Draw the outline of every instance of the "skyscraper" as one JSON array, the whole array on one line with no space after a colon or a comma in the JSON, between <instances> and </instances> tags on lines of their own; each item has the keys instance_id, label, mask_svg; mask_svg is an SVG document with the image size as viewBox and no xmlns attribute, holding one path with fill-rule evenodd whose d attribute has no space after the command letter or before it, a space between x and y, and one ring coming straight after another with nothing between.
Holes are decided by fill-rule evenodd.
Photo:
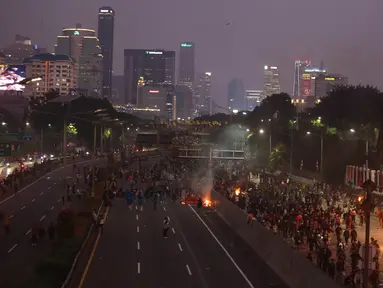
<instances>
[{"instance_id":1,"label":"skyscraper","mask_svg":"<svg viewBox=\"0 0 383 288\"><path fill-rule=\"evenodd\" d=\"M16 34L14 43L2 49L2 53L4 54L4 63L11 65L19 65L23 63L23 59L31 57L46 52L45 49L40 49L37 45L33 45L31 39L27 37Z\"/></svg>"},{"instance_id":2,"label":"skyscraper","mask_svg":"<svg viewBox=\"0 0 383 288\"><path fill-rule=\"evenodd\" d=\"M228 87L228 109L233 112L234 111L239 111L244 110L245 102L245 90L244 85L242 80L235 78L234 78L229 82Z\"/></svg>"},{"instance_id":3,"label":"skyscraper","mask_svg":"<svg viewBox=\"0 0 383 288\"><path fill-rule=\"evenodd\" d=\"M195 44L191 42L185 42L180 44L180 50L179 67L178 84L180 85L189 86L187 87L192 87L195 79Z\"/></svg>"},{"instance_id":4,"label":"skyscraper","mask_svg":"<svg viewBox=\"0 0 383 288\"><path fill-rule=\"evenodd\" d=\"M113 62L113 53L114 31L114 18L115 14L114 10L110 7L100 7L98 15L98 36L100 43L103 59L102 76L103 80L102 87L102 96L112 101L112 84Z\"/></svg>"},{"instance_id":5,"label":"skyscraper","mask_svg":"<svg viewBox=\"0 0 383 288\"><path fill-rule=\"evenodd\" d=\"M264 68L264 87L263 91L265 97L271 96L273 94L279 94L280 92L280 79L279 70L277 66L271 66L265 65Z\"/></svg>"},{"instance_id":6,"label":"skyscraper","mask_svg":"<svg viewBox=\"0 0 383 288\"><path fill-rule=\"evenodd\" d=\"M124 79L125 87L124 104L137 104L138 91L139 86L158 84L164 84L169 85L168 81L172 82L172 77L174 80L174 66L175 61L173 60L175 53L174 51L155 50L135 49L124 49Z\"/></svg>"},{"instance_id":7,"label":"skyscraper","mask_svg":"<svg viewBox=\"0 0 383 288\"><path fill-rule=\"evenodd\" d=\"M293 93L293 97L301 97L303 93L302 92L301 82L302 76L305 70L311 68L311 61L310 59L304 60L297 59L295 62L294 71L294 80Z\"/></svg>"},{"instance_id":8,"label":"skyscraper","mask_svg":"<svg viewBox=\"0 0 383 288\"><path fill-rule=\"evenodd\" d=\"M194 110L195 117L202 115L212 115L212 108L213 102L212 104L211 89L211 72L206 72L204 73L197 73L193 89L194 93Z\"/></svg>"},{"instance_id":9,"label":"skyscraper","mask_svg":"<svg viewBox=\"0 0 383 288\"><path fill-rule=\"evenodd\" d=\"M246 90L245 109L249 111L252 111L256 108L254 107L260 106L260 105L264 98L264 95L262 90L255 90L251 89L253 90Z\"/></svg>"},{"instance_id":10,"label":"skyscraper","mask_svg":"<svg viewBox=\"0 0 383 288\"><path fill-rule=\"evenodd\" d=\"M176 55L175 51L164 51L165 59L165 84L168 84L175 85L175 71Z\"/></svg>"},{"instance_id":11,"label":"skyscraper","mask_svg":"<svg viewBox=\"0 0 383 288\"><path fill-rule=\"evenodd\" d=\"M95 36L96 34L95 30L91 29L82 28L80 24L76 24L76 28L64 28L62 31L62 35L57 36L57 43L55 46L55 55L66 55L73 58L77 64L77 87L89 96L101 97L102 89L102 56L98 38Z\"/></svg>"}]
</instances>

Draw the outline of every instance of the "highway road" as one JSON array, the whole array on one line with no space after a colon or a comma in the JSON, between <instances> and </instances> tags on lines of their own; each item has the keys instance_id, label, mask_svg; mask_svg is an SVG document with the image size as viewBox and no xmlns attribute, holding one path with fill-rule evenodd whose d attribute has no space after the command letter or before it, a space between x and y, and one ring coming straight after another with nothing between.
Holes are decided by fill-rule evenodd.
<instances>
[{"instance_id":1,"label":"highway road","mask_svg":"<svg viewBox=\"0 0 383 288\"><path fill-rule=\"evenodd\" d=\"M254 253L216 213L205 210L200 211L195 207L178 203L171 203L160 205L154 210L151 200L145 204L143 212L130 211L123 199L115 199L109 212L103 232L90 259L89 264L83 275L82 287L89 288L106 287L177 288L181 287L188 288L223 288L230 287L247 288L257 287L289 288L286 284ZM165 216L170 216L170 229L168 238L164 238L162 232L162 222Z\"/></svg>"},{"instance_id":2,"label":"highway road","mask_svg":"<svg viewBox=\"0 0 383 288\"><path fill-rule=\"evenodd\" d=\"M0 202L0 210L10 216L10 234L6 235L5 231L1 226L0 233L0 269L1 273L0 282L0 287L28 287L23 285L23 282L31 276L32 276L36 265L45 254L43 252L49 251L50 244L46 243L40 243L35 247L31 247L30 240L31 228L35 225L40 223L45 229L50 222L56 222L57 217L59 210L63 207L62 198L66 193L64 186L64 177L72 177L68 179L69 184L75 181L76 177L71 164L65 167L62 167L47 174L35 182L20 190L18 194L12 196ZM86 165L90 165L91 161L78 162L77 167L82 168ZM83 179L80 180L83 184Z\"/></svg>"}]
</instances>

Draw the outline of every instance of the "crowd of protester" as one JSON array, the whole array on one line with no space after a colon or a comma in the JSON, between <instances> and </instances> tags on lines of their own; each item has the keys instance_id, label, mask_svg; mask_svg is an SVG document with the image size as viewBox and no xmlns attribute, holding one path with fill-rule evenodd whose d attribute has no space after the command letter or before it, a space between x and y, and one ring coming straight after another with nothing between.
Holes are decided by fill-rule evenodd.
<instances>
[{"instance_id":1,"label":"crowd of protester","mask_svg":"<svg viewBox=\"0 0 383 288\"><path fill-rule=\"evenodd\" d=\"M360 265L362 258L359 253L364 235L358 235L356 227L364 225L364 213L361 206L361 196L345 194L344 189L332 189L328 187L320 189L290 182L287 177L277 177L264 173L258 173L258 184L249 181L245 166L239 165L228 169L222 169L216 170L215 190L223 194L248 213L248 222L257 221L272 233L277 234L291 244L293 248L304 253L307 260L315 264L338 283L347 287L362 287L363 277L363 272ZM377 239L371 238L371 244L376 246L377 253L372 260L375 265L375 269L371 271L369 280L371 287L379 287L379 266L380 248ZM383 218L382 213L378 211L379 221Z\"/></svg>"}]
</instances>

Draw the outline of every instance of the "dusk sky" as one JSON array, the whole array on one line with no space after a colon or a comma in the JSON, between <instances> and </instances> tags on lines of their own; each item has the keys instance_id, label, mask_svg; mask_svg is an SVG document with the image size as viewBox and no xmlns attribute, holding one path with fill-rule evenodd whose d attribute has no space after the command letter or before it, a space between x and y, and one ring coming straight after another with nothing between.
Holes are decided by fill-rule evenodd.
<instances>
[{"instance_id":1,"label":"dusk sky","mask_svg":"<svg viewBox=\"0 0 383 288\"><path fill-rule=\"evenodd\" d=\"M184 41L196 42L196 70L201 72L212 71L212 89L213 97L218 103L227 106L227 83L233 77L243 79L246 89L263 89L263 68L264 64L280 66L282 92L292 93L294 60L310 58L317 67L322 59L330 72L340 73L349 77L350 84L371 84L383 88L382 77L383 53L383 19L380 14L383 9L383 0L239 0L235 1L223 0L156 0L108 0L68 0L64 1L52 0L25 0L23 1L8 1L0 12L0 25L1 29L0 48L12 43L15 33L30 37L34 42L52 52L56 39L63 27L73 27L77 23L81 23L84 28L97 28L97 18L98 8L102 6L110 6L116 11L114 53L114 74L123 74L123 48L162 48L178 52L180 43Z\"/></svg>"}]
</instances>

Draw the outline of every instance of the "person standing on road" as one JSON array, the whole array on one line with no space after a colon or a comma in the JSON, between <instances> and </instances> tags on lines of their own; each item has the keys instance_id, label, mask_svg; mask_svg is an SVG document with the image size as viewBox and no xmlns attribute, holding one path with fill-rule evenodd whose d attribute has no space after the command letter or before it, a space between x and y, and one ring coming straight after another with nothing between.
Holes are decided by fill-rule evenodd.
<instances>
[{"instance_id":1,"label":"person standing on road","mask_svg":"<svg viewBox=\"0 0 383 288\"><path fill-rule=\"evenodd\" d=\"M166 215L163 221L163 234L164 238L167 238L167 236L170 226L170 218L167 216Z\"/></svg>"},{"instance_id":2,"label":"person standing on road","mask_svg":"<svg viewBox=\"0 0 383 288\"><path fill-rule=\"evenodd\" d=\"M4 217L3 222L4 228L6 235L9 235L10 231L10 220L8 216L6 215L2 216Z\"/></svg>"},{"instance_id":3,"label":"person standing on road","mask_svg":"<svg viewBox=\"0 0 383 288\"><path fill-rule=\"evenodd\" d=\"M157 208L158 197L158 193L155 191L153 195L153 209L156 210Z\"/></svg>"},{"instance_id":4,"label":"person standing on road","mask_svg":"<svg viewBox=\"0 0 383 288\"><path fill-rule=\"evenodd\" d=\"M54 240L55 232L55 227L53 223L54 222L51 222L48 227L47 229L49 240L52 241Z\"/></svg>"}]
</instances>

